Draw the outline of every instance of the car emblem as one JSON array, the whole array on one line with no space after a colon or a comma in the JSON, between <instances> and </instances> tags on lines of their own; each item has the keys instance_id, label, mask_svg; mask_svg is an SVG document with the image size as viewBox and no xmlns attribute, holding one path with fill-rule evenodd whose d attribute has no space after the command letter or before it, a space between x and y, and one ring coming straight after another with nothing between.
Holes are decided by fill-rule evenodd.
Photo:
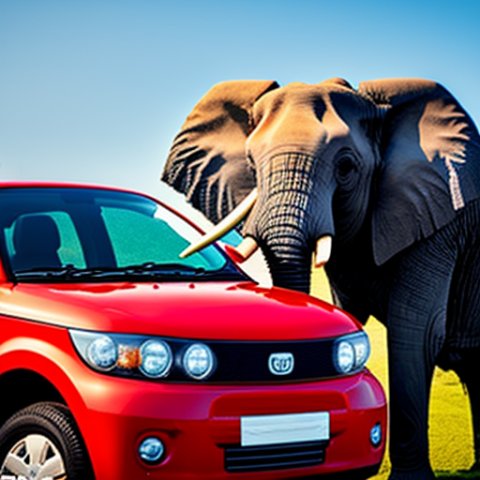
<instances>
[{"instance_id":1,"label":"car emblem","mask_svg":"<svg viewBox=\"0 0 480 480\"><path fill-rule=\"evenodd\" d=\"M275 375L288 375L293 371L294 367L294 357L292 353L272 353L269 358L268 364L270 372Z\"/></svg>"}]
</instances>

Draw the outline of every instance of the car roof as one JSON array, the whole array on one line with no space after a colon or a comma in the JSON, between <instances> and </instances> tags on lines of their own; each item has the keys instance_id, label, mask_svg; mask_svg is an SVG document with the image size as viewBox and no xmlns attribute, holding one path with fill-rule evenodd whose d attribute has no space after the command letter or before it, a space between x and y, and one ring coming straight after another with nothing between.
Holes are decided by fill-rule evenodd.
<instances>
[{"instance_id":1,"label":"car roof","mask_svg":"<svg viewBox=\"0 0 480 480\"><path fill-rule=\"evenodd\" d=\"M127 188L105 185L88 183L72 182L46 181L38 181L34 180L32 181L0 181L0 190L4 189L19 188L57 188L80 189L96 189L126 193L136 194L150 199L160 204L174 213L183 217L184 216L163 201L146 193Z\"/></svg>"},{"instance_id":2,"label":"car roof","mask_svg":"<svg viewBox=\"0 0 480 480\"><path fill-rule=\"evenodd\" d=\"M205 234L204 230L194 223L184 214L168 204L166 202L146 193L127 188L87 183L74 182L42 181L32 180L30 181L0 181L0 190L11 188L63 188L100 189L125 193L129 193L143 196L159 204L188 223L202 234Z\"/></svg>"},{"instance_id":3,"label":"car roof","mask_svg":"<svg viewBox=\"0 0 480 480\"><path fill-rule=\"evenodd\" d=\"M143 193L132 190L119 187L109 186L97 184L70 182L39 181L0 181L0 189L11 188L77 188L98 189L102 189L135 193L144 195Z\"/></svg>"}]
</instances>

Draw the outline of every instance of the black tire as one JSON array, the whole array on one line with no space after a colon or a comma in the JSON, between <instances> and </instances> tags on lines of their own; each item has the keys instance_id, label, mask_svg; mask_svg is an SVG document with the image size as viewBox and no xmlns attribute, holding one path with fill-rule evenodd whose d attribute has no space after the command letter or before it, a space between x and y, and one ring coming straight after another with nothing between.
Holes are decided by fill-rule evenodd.
<instances>
[{"instance_id":1,"label":"black tire","mask_svg":"<svg viewBox=\"0 0 480 480\"><path fill-rule=\"evenodd\" d=\"M7 479L10 472L6 465L7 454L14 458L16 462L19 458L21 464L19 468L24 469L27 464L34 470L45 466L48 460L55 460L57 466L61 459L64 475L58 473L62 468L56 467L57 474L54 478L73 480L93 480L89 459L82 439L74 420L68 408L62 404L42 402L27 407L19 411L9 418L0 429L0 476L4 475ZM37 450L45 452L40 460L34 464L30 455L29 448L36 442L35 446L42 445ZM48 473L43 473L38 477L31 476L37 480L51 478ZM23 475L30 479L30 474L26 475L21 470L14 473Z\"/></svg>"}]
</instances>

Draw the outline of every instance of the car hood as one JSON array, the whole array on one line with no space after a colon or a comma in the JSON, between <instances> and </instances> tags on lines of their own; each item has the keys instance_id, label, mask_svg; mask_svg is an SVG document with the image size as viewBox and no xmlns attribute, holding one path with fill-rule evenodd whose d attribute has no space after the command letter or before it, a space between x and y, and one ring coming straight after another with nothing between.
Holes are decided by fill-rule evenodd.
<instances>
[{"instance_id":1,"label":"car hood","mask_svg":"<svg viewBox=\"0 0 480 480\"><path fill-rule=\"evenodd\" d=\"M251 282L236 283L224 282L168 283L125 283L57 284L21 284L0 288L0 314L20 319L45 323L62 327L110 332L155 335L178 338L225 340L297 340L317 338L329 338L358 330L359 324L347 314L339 309L307 295L278 288L263 288Z\"/></svg>"}]
</instances>

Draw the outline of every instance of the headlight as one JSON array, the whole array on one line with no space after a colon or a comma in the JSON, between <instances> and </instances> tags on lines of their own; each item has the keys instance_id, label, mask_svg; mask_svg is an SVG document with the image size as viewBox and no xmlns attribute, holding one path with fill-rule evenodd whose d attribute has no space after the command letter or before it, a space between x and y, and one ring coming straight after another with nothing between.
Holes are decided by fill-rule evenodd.
<instances>
[{"instance_id":1,"label":"headlight","mask_svg":"<svg viewBox=\"0 0 480 480\"><path fill-rule=\"evenodd\" d=\"M171 350L167 343L163 341L152 340L148 340L140 347L140 363L139 368L142 373L148 377L155 378L160 378L166 376L171 368L173 359Z\"/></svg>"},{"instance_id":2,"label":"headlight","mask_svg":"<svg viewBox=\"0 0 480 480\"><path fill-rule=\"evenodd\" d=\"M203 344L192 344L185 352L183 358L183 367L188 375L197 380L207 378L212 371L214 366L214 357L209 347Z\"/></svg>"},{"instance_id":3,"label":"headlight","mask_svg":"<svg viewBox=\"0 0 480 480\"><path fill-rule=\"evenodd\" d=\"M336 365L338 370L342 373L346 373L350 372L353 368L355 364L355 351L353 345L349 342L344 340L338 343L337 347L336 360Z\"/></svg>"},{"instance_id":4,"label":"headlight","mask_svg":"<svg viewBox=\"0 0 480 480\"><path fill-rule=\"evenodd\" d=\"M81 357L89 366L98 371L115 375L141 378L160 379L169 378L173 380L185 381L189 379L202 380L210 376L213 372L216 365L213 353L207 345L183 339L167 339L137 335L106 333L99 333L86 331L70 330L70 335L77 351Z\"/></svg>"},{"instance_id":5,"label":"headlight","mask_svg":"<svg viewBox=\"0 0 480 480\"><path fill-rule=\"evenodd\" d=\"M95 368L106 371L111 370L116 364L118 356L116 343L111 338L105 335L100 335L92 341L88 346L86 353L87 361Z\"/></svg>"},{"instance_id":6,"label":"headlight","mask_svg":"<svg viewBox=\"0 0 480 480\"><path fill-rule=\"evenodd\" d=\"M358 333L347 335L338 339L335 343L334 348L334 364L339 373L345 374L355 372L363 369L369 357L370 351L370 347L368 337L365 332L358 332Z\"/></svg>"}]
</instances>

